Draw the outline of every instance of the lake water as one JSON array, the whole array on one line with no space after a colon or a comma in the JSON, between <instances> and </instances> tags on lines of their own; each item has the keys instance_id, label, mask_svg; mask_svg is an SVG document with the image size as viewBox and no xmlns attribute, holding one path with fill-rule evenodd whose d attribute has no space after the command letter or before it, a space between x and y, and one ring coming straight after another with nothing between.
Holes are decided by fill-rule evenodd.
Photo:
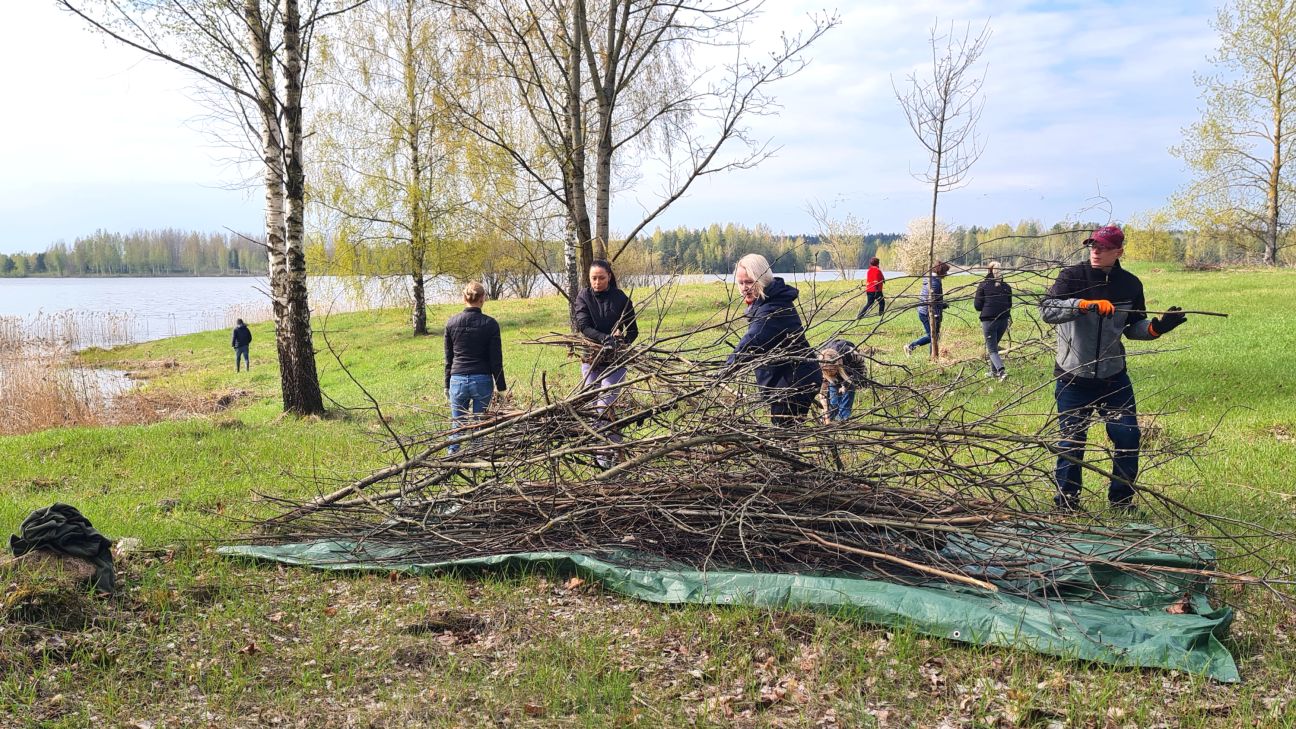
<instances>
[{"instance_id":1,"label":"lake water","mask_svg":"<svg viewBox=\"0 0 1296 729\"><path fill-rule=\"evenodd\" d=\"M199 277L123 278L46 278L0 279L0 328L13 331L20 327L27 335L67 344L78 348L146 341L207 330L230 328L240 318L252 323L272 319L268 280L260 277ZM317 312L346 311L401 305L405 299L404 287L390 280L313 277L309 284L312 309Z\"/></svg>"},{"instance_id":2,"label":"lake water","mask_svg":"<svg viewBox=\"0 0 1296 729\"><path fill-rule=\"evenodd\" d=\"M239 317L253 323L272 319L267 279L256 277L200 277L124 278L44 278L0 279L0 340L7 331L64 343L76 348L104 346L146 341L195 332L231 328ZM308 284L312 312L320 314L409 305L408 278L310 277ZM458 285L446 276L428 279L427 296L430 304L457 301ZM838 271L824 271L810 274L779 274L791 283L840 280ZM628 276L623 286L657 286L673 278L663 275ZM674 277L681 282L732 282L732 275L693 275ZM851 271L850 278L863 282L863 271ZM889 278L903 274L887 272ZM541 295L552 295L551 289Z\"/></svg>"}]
</instances>

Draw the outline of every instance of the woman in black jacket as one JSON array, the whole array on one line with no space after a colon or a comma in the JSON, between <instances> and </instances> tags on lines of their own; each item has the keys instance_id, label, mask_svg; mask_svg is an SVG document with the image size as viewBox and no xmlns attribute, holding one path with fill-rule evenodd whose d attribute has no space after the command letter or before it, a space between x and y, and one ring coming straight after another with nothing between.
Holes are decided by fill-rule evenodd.
<instances>
[{"instance_id":1,"label":"woman in black jacket","mask_svg":"<svg viewBox=\"0 0 1296 729\"><path fill-rule=\"evenodd\" d=\"M634 342L638 335L636 316L632 301L619 287L610 262L599 259L592 262L588 273L590 286L582 289L578 295L574 309L576 326L580 333L599 347L588 347L583 354L581 366L582 386L594 389L613 388L625 379L627 369L616 362L622 348ZM594 403L600 417L611 420L610 409L617 397L618 389L607 389ZM608 439L616 444L622 440L619 433L609 432ZM609 465L609 459L599 457L600 465Z\"/></svg>"},{"instance_id":2,"label":"woman in black jacket","mask_svg":"<svg viewBox=\"0 0 1296 729\"><path fill-rule=\"evenodd\" d=\"M464 310L451 317L445 325L444 350L444 382L447 397L450 403L452 428L459 428L471 419L481 415L489 406L495 391L504 392L507 388L503 367L500 326L495 319L481 312L487 294L482 284L472 281L463 288ZM458 450L458 445L451 445L448 450L452 454Z\"/></svg>"},{"instance_id":3,"label":"woman in black jacket","mask_svg":"<svg viewBox=\"0 0 1296 729\"><path fill-rule=\"evenodd\" d=\"M755 370L756 383L769 403L772 423L784 427L794 425L803 419L812 407L821 386L822 378L817 356L805 337L805 331L795 305L799 291L774 275L767 260L759 254L747 254L738 261L735 268L735 282L748 307L745 315L748 320L748 329L728 359L730 365L754 360L759 363Z\"/></svg>"},{"instance_id":4,"label":"woman in black jacket","mask_svg":"<svg viewBox=\"0 0 1296 729\"><path fill-rule=\"evenodd\" d=\"M1003 279L997 262L989 262L987 269L987 275L977 288L974 299L974 308L978 311L990 363L991 375L1001 381L1006 379L1006 372L999 351L999 345L1011 321L1012 293L1011 288Z\"/></svg>"}]
</instances>

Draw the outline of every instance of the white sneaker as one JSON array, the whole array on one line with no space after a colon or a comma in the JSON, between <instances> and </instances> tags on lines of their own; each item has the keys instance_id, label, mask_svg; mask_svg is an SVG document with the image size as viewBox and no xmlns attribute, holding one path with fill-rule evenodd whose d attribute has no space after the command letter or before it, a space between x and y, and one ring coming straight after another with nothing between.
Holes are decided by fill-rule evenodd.
<instances>
[{"instance_id":1,"label":"white sneaker","mask_svg":"<svg viewBox=\"0 0 1296 729\"><path fill-rule=\"evenodd\" d=\"M904 347L904 351L907 356L912 356L912 351L913 353L914 348L912 344L906 344Z\"/></svg>"}]
</instances>

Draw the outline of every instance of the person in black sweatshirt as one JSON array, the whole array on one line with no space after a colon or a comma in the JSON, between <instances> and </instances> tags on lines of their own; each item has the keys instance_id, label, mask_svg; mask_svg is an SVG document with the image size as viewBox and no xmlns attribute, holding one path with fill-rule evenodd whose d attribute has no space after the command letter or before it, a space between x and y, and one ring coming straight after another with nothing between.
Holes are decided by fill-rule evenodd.
<instances>
[{"instance_id":1,"label":"person in black sweatshirt","mask_svg":"<svg viewBox=\"0 0 1296 729\"><path fill-rule=\"evenodd\" d=\"M245 364L247 369L250 371L249 349L252 339L252 335L249 329L242 319L237 319L236 326L233 330L232 335L232 347L234 348L236 356L236 372L240 371L240 363Z\"/></svg>"},{"instance_id":2,"label":"person in black sweatshirt","mask_svg":"<svg viewBox=\"0 0 1296 729\"><path fill-rule=\"evenodd\" d=\"M471 417L479 415L487 409L495 391L504 392L507 388L503 367L500 327L495 319L482 313L482 306L486 297L484 286L477 282L470 282L463 288L463 298L467 308L451 317L445 325L444 347L445 357L445 387L451 410L451 428L458 428ZM453 444L449 449L452 454L459 448Z\"/></svg>"},{"instance_id":3,"label":"person in black sweatshirt","mask_svg":"<svg viewBox=\"0 0 1296 729\"><path fill-rule=\"evenodd\" d=\"M628 295L619 288L610 262L600 259L592 261L589 271L589 287L581 289L574 307L574 321L579 332L598 347L585 348L581 361L582 386L593 389L612 388L625 380L626 368L617 362L618 355L624 347L634 342L638 335L635 309ZM618 389L610 389L598 397L594 404L602 419L611 419L610 410L618 394ZM608 432L608 439L615 443L621 442L620 433ZM610 458L599 457L601 465L610 465Z\"/></svg>"},{"instance_id":4,"label":"person in black sweatshirt","mask_svg":"<svg viewBox=\"0 0 1296 729\"><path fill-rule=\"evenodd\" d=\"M1007 378L1006 372L999 350L1000 341L1006 332L1011 320L1012 290L1000 273L998 262L991 261L988 265L986 276L976 289L974 300L974 309L978 311L991 369L991 375L1001 381Z\"/></svg>"}]
</instances>

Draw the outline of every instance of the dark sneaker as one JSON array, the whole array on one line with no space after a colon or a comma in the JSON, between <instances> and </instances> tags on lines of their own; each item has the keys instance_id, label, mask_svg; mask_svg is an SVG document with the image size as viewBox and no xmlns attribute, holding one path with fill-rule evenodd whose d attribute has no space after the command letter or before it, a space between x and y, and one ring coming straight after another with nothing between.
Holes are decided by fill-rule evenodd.
<instances>
[{"instance_id":1,"label":"dark sneaker","mask_svg":"<svg viewBox=\"0 0 1296 729\"><path fill-rule=\"evenodd\" d=\"M1147 513L1132 502L1128 501L1110 502L1109 510L1113 516L1134 521L1146 521L1148 517Z\"/></svg>"},{"instance_id":2,"label":"dark sneaker","mask_svg":"<svg viewBox=\"0 0 1296 729\"><path fill-rule=\"evenodd\" d=\"M1080 500L1078 495L1066 494L1057 494L1054 499L1055 504L1053 512L1073 514L1080 512Z\"/></svg>"}]
</instances>

